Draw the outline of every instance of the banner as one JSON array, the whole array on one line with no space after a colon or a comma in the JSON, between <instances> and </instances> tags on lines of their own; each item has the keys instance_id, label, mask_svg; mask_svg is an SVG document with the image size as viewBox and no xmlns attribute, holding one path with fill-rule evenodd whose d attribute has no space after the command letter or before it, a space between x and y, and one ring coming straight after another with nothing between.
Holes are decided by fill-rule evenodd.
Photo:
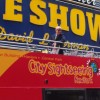
<instances>
[{"instance_id":1,"label":"banner","mask_svg":"<svg viewBox=\"0 0 100 100\"><path fill-rule=\"evenodd\" d=\"M69 42L79 43L93 45L99 46L100 45L99 41L100 41L99 35L100 31L100 11L95 9L83 6L80 6L80 5L67 2L64 2L60 0L1 0L0 3L0 33L6 34L10 34L10 36L2 36L1 35L0 40L14 41L19 42L26 42L27 40L23 38L18 38L13 36L13 35L34 37L37 38L49 39L50 36L54 34L55 34L55 27L59 25L61 26L63 31L62 32L65 36L66 37L66 41ZM49 44L45 41L37 41L29 39L28 42L30 43L34 43L43 45L47 45ZM66 47L70 48L69 46Z\"/></svg>"},{"instance_id":2,"label":"banner","mask_svg":"<svg viewBox=\"0 0 100 100\"><path fill-rule=\"evenodd\" d=\"M0 87L33 87L50 88L54 87L61 88L73 88L71 87L80 88L95 88L99 87L100 89L100 59L76 57L68 56L57 55L51 54L53 55L48 54L38 53L25 51L11 50L4 49L0 49Z\"/></svg>"}]
</instances>

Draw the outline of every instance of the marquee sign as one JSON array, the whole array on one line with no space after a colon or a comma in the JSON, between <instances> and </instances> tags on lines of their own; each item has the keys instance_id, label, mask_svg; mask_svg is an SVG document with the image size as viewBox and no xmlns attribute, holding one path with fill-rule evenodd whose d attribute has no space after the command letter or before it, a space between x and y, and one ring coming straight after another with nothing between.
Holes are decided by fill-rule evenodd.
<instances>
[{"instance_id":1,"label":"marquee sign","mask_svg":"<svg viewBox=\"0 0 100 100\"><path fill-rule=\"evenodd\" d=\"M81 6L75 5L72 4L74 3L70 3L66 2L66 3L55 1L57 0L24 0L1 0L0 3L0 33L6 34L10 34L10 36L2 36L1 35L0 40L14 41L19 42L26 42L26 39L24 38L18 38L13 36L13 35L34 37L39 38L49 39L50 35L54 34L55 32L55 28L58 24L59 25L61 26L63 31L62 31L66 38L67 43L68 42L83 43L81 44L97 45L97 47L100 43L99 44L100 36L100 13L98 10L94 9L85 8ZM29 39L28 42L30 43L34 43L32 42L39 44L48 45L48 43L44 41L41 41L37 42L37 41Z\"/></svg>"},{"instance_id":2,"label":"marquee sign","mask_svg":"<svg viewBox=\"0 0 100 100\"><path fill-rule=\"evenodd\" d=\"M59 1L64 2L62 1L67 2L69 1L80 5L91 7L93 7L95 9L100 9L100 0L56 0Z\"/></svg>"}]
</instances>

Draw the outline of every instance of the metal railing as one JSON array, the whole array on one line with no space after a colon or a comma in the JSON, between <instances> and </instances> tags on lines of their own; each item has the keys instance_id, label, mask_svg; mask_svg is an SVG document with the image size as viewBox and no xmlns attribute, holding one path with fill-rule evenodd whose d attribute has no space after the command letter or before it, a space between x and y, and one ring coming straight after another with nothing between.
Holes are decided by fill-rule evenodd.
<instances>
[{"instance_id":1,"label":"metal railing","mask_svg":"<svg viewBox=\"0 0 100 100\"><path fill-rule=\"evenodd\" d=\"M0 33L0 37L5 36L10 36L15 37L22 38L26 39L26 42L22 43L23 42L16 42L5 40L0 40L0 48L10 49L19 50L27 50L32 52L36 52L39 51L37 52L47 53L51 53L52 49L58 49L60 48L59 47L47 46L49 45L45 46L47 45L42 45L33 43L29 43L28 39L29 41L29 39L33 40L42 41L40 40L53 43L55 42L56 43L63 43L63 42L51 40L42 39L38 38L34 38L27 36L22 36L7 34ZM88 52L87 50L80 50L76 47L77 48L73 48L72 45L76 43L70 43L71 47L69 49L66 45L66 47L61 47L63 48L60 47L61 50L62 48L64 51L64 55L77 56L85 57L89 57L100 58L100 54L99 50L100 52L100 47L98 46L84 45L85 46L88 46L89 48ZM76 42L77 46L83 46L83 45L84 44L77 44ZM65 43L67 43L66 41Z\"/></svg>"}]
</instances>

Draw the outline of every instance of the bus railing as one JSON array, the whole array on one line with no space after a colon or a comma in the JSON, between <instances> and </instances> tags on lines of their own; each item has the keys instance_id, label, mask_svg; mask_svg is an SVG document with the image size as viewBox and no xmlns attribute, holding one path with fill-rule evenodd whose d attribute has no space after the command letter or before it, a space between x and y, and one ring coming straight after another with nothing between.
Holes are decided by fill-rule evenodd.
<instances>
[{"instance_id":1,"label":"bus railing","mask_svg":"<svg viewBox=\"0 0 100 100\"><path fill-rule=\"evenodd\" d=\"M52 50L52 49L56 48L54 49L58 49L60 48L59 47L55 47L47 45L44 45L36 44L33 42L34 43L29 43L28 39L29 41L29 39L33 40L42 41L40 40L48 42L49 44L49 42L54 43L54 42L57 43L64 43L59 41L49 40L37 38L33 38L28 36L22 36L7 34L0 33L0 37L5 36L11 36L16 37L25 38L27 41L23 43L21 42L15 42L6 40L4 41L5 40L0 40L0 48L10 49L19 50L27 50L33 52L38 52L36 51L44 53L48 53L50 54ZM100 52L100 47L98 46L87 45L81 44L77 44L76 42L77 46L85 45L83 46L88 46L89 48L89 50L80 50L76 47L77 48L73 48L72 45L76 43L70 43L70 47L71 46L69 49L66 45L66 47L61 47L63 48L60 47L61 50L62 48L64 51L64 55L74 56L89 57L100 58L100 54L99 50ZM66 43L68 42L63 42L65 43Z\"/></svg>"}]
</instances>

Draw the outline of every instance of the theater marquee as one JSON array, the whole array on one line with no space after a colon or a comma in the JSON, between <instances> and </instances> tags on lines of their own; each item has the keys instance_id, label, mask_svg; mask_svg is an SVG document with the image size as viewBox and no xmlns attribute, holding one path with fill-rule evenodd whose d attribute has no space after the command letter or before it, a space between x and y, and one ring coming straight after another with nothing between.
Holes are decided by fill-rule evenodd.
<instances>
[{"instance_id":1,"label":"theater marquee","mask_svg":"<svg viewBox=\"0 0 100 100\"><path fill-rule=\"evenodd\" d=\"M40 38L49 39L49 36L55 32L55 28L58 24L59 25L62 27L63 32L66 37L66 40L70 42L74 42L79 43L94 45L99 45L100 21L100 13L98 10L86 8L76 5L74 5L71 3L66 3L55 1L49 0L25 0L27 1L21 0L12 0L5 0L1 2L0 3L0 4L2 8L0 14L0 32L4 34L11 34L11 36L9 37L4 36L0 37L0 40L16 41L21 42L25 42L26 40L14 38L12 35L19 35L32 37L36 37ZM40 41L39 44L43 44L46 45L48 44L43 41ZM29 39L29 43L33 43L33 41Z\"/></svg>"}]
</instances>

